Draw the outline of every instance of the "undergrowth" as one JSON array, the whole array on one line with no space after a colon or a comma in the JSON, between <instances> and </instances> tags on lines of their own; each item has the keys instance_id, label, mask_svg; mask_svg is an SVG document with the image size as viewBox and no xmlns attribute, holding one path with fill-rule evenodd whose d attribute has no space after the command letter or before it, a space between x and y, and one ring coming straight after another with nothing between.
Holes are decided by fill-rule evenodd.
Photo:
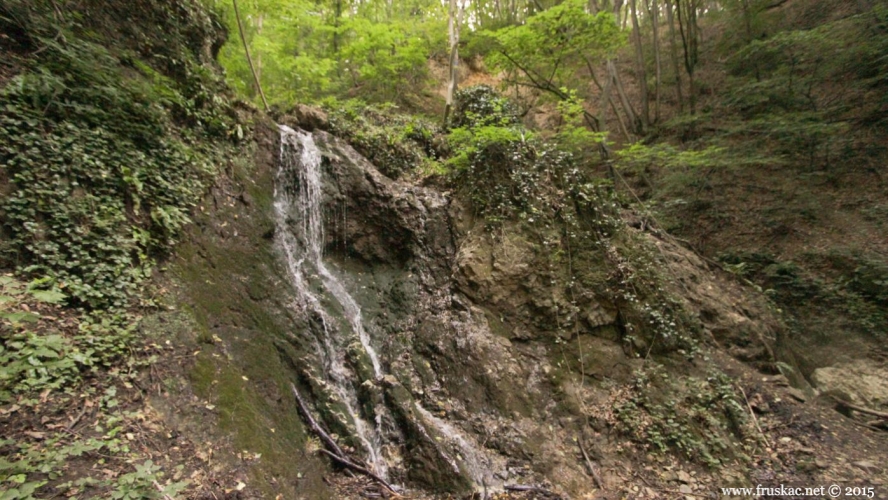
<instances>
[{"instance_id":1,"label":"undergrowth","mask_svg":"<svg viewBox=\"0 0 888 500\"><path fill-rule=\"evenodd\" d=\"M153 304L145 284L157 260L170 252L194 207L247 133L224 92L222 80L201 54L204 47L214 44L211 17L200 2L190 0L156 3L98 3L85 6L64 2L14 0L0 7L0 24L26 56L21 73L7 81L0 91L0 233L0 268L10 272L0 276L0 410L5 432L0 444L0 499L10 500L63 495L72 498L170 498L188 486L131 446L146 418L139 404L124 406L121 395L137 392L139 372L157 361L160 348L138 334L141 308Z\"/></svg>"},{"instance_id":2,"label":"undergrowth","mask_svg":"<svg viewBox=\"0 0 888 500\"><path fill-rule=\"evenodd\" d=\"M9 193L0 204L4 242L0 250L1 261L29 278L46 278L45 288L64 289L72 304L94 309L125 306L130 298L138 294L138 284L149 274L154 258L168 252L178 232L189 220L189 211L216 173L224 145L241 130L228 112L224 98L202 99L208 85L198 84L209 75L195 67L181 85L162 75L132 53L114 54L99 44L73 37L56 39L39 38L40 51L24 73L14 78L0 92L0 163L5 164Z\"/></svg>"},{"instance_id":3,"label":"undergrowth","mask_svg":"<svg viewBox=\"0 0 888 500\"><path fill-rule=\"evenodd\" d=\"M720 371L713 371L705 380L697 377L686 377L681 380L674 380L660 365L636 372L634 383L627 397L618 403L614 410L619 430L626 434L645 449L661 453L674 450L688 459L702 463L714 468L727 464L731 460L745 460L747 450L737 444L752 435L751 425L729 377Z\"/></svg>"},{"instance_id":4,"label":"undergrowth","mask_svg":"<svg viewBox=\"0 0 888 500\"><path fill-rule=\"evenodd\" d=\"M329 114L329 122L332 133L347 140L360 154L368 159L385 175L396 179L407 173L414 172L437 172L440 159L446 154L445 143L438 138L436 126L423 118L405 115L396 111L397 107L393 105L370 105L358 100L341 101L333 99L325 102L324 107Z\"/></svg>"}]
</instances>

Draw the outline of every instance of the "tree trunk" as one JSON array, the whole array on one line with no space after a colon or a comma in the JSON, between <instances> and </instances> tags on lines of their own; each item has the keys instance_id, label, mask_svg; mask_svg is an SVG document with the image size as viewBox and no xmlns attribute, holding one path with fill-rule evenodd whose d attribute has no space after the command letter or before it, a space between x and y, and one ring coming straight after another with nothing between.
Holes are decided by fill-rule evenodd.
<instances>
[{"instance_id":1,"label":"tree trunk","mask_svg":"<svg viewBox=\"0 0 888 500\"><path fill-rule=\"evenodd\" d=\"M685 68L689 79L689 98L690 110L692 115L696 113L696 91L695 86L694 73L698 58L698 38L697 11L696 0L686 0L687 3L682 10L682 0L676 0L677 12L684 53Z\"/></svg>"},{"instance_id":2,"label":"tree trunk","mask_svg":"<svg viewBox=\"0 0 888 500\"><path fill-rule=\"evenodd\" d=\"M606 113L608 105L611 108L617 119L619 128L621 133L627 142L631 142L631 137L627 129L623 119L616 106L612 95L612 91L614 80L608 71L606 81L602 91L601 103L599 110L599 122L601 125L601 131L607 131L606 126Z\"/></svg>"},{"instance_id":3,"label":"tree trunk","mask_svg":"<svg viewBox=\"0 0 888 500\"><path fill-rule=\"evenodd\" d=\"M334 7L334 23L333 40L333 51L335 55L338 55L340 50L340 35L339 31L341 19L342 11L342 0L335 0Z\"/></svg>"},{"instance_id":4,"label":"tree trunk","mask_svg":"<svg viewBox=\"0 0 888 500\"><path fill-rule=\"evenodd\" d=\"M237 0L232 0L240 36L245 50L245 54L252 74L254 79L255 84L263 102L266 111L268 111L269 107L259 79L252 61L249 50L240 16L238 9Z\"/></svg>"},{"instance_id":5,"label":"tree trunk","mask_svg":"<svg viewBox=\"0 0 888 500\"><path fill-rule=\"evenodd\" d=\"M448 118L453 105L454 94L456 93L458 85L458 66L459 60L458 51L461 7L458 4L458 0L450 0L448 27L450 47L450 64L449 79L446 96L446 103L442 127L446 127Z\"/></svg>"},{"instance_id":6,"label":"tree trunk","mask_svg":"<svg viewBox=\"0 0 888 500\"><path fill-rule=\"evenodd\" d=\"M678 103L680 112L684 113L684 102L682 88L682 84L679 61L673 11L672 0L665 0L667 19L669 25L670 45L670 52L675 80L676 96Z\"/></svg>"},{"instance_id":7,"label":"tree trunk","mask_svg":"<svg viewBox=\"0 0 888 500\"><path fill-rule=\"evenodd\" d=\"M256 55L256 74L259 81L261 81L262 71L262 52L257 50ZM262 31L264 22L264 14L260 13L257 17L256 28L256 36L260 35Z\"/></svg>"},{"instance_id":8,"label":"tree trunk","mask_svg":"<svg viewBox=\"0 0 888 500\"><path fill-rule=\"evenodd\" d=\"M641 32L638 20L637 9L637 0L631 0L630 5L630 13L632 21L632 32L635 51L636 78L641 98L641 124L642 132L648 128L650 124L649 103L646 74Z\"/></svg>"},{"instance_id":9,"label":"tree trunk","mask_svg":"<svg viewBox=\"0 0 888 500\"><path fill-rule=\"evenodd\" d=\"M655 116L654 121L659 122L660 118L661 96L661 88L662 74L659 31L659 7L658 0L652 0L651 14L653 38L653 47L655 63Z\"/></svg>"},{"instance_id":10,"label":"tree trunk","mask_svg":"<svg viewBox=\"0 0 888 500\"><path fill-rule=\"evenodd\" d=\"M626 95L621 82L616 68L612 60L607 60L607 66L609 77L613 79L621 104L628 119L633 125L633 129L636 134L641 135L642 131L640 130L640 120L637 114L632 107L629 100Z\"/></svg>"}]
</instances>

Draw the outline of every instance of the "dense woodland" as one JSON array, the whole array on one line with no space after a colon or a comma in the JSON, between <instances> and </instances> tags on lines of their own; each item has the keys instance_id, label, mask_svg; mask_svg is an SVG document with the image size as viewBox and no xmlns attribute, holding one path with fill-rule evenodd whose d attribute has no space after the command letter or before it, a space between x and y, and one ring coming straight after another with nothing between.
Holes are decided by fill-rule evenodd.
<instances>
[{"instance_id":1,"label":"dense woodland","mask_svg":"<svg viewBox=\"0 0 888 500\"><path fill-rule=\"evenodd\" d=\"M572 153L583 169L594 171L648 222L680 236L785 302L796 303L804 296L822 307L798 314L799 328L828 343L833 329L850 327L863 336L886 328L884 280L886 276L884 235L885 205L883 200L888 57L888 3L877 1L684 0L546 2L542 1L476 2L240 2L241 40L233 6L218 1L233 36L219 54L232 86L262 105L241 41L248 46L256 76L270 106L282 111L295 102L317 104L334 113L363 114L365 105L427 120L426 132L442 130L456 154L423 159L425 171L460 169L467 152L520 136L516 122L488 122L477 128L447 121L454 89L483 84L507 96L523 129ZM412 134L416 123L411 120L360 140L395 144Z\"/></svg>"},{"instance_id":2,"label":"dense woodland","mask_svg":"<svg viewBox=\"0 0 888 500\"><path fill-rule=\"evenodd\" d=\"M498 498L668 498L709 495L722 485L835 482L886 485L888 349L888 0L4 0L0 0L0 500L43 498L354 498L391 493L364 473L342 473L342 458L362 455L347 422L338 428L320 376L307 371L297 333L324 322L289 311L273 212L284 148L277 123L316 131L328 168L353 148L376 191L339 199L329 248L357 291L375 279L395 286L356 297L380 325L403 313L418 337L421 314L454 318L478 311L499 355L477 361L446 342L386 344L385 376L363 378L359 359L348 382L393 411L393 480L418 498L488 497L487 487L432 474L437 440L463 460L465 441L507 462ZM405 244L414 222L398 211L419 204L404 193L462 208L446 214L451 261ZM462 265L479 255L494 262L492 295L528 301L511 309L483 295ZM433 411L469 440L430 437L413 410ZM436 310L415 280L445 274L453 294ZM312 431L326 424L347 445L333 464ZM527 375L549 391L532 395L514 373L546 364L545 375ZM350 230L369 245L334 240ZM484 378L507 365L512 378ZM314 404L316 423L296 387Z\"/></svg>"}]
</instances>

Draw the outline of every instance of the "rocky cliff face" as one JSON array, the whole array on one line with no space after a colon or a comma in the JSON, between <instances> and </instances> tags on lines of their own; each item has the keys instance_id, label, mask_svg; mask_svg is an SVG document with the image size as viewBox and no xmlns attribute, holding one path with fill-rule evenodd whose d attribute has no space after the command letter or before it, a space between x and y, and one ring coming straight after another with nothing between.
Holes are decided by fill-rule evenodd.
<instances>
[{"instance_id":1,"label":"rocky cliff face","mask_svg":"<svg viewBox=\"0 0 888 500\"><path fill-rule=\"evenodd\" d=\"M605 289L567 283L561 278L576 269L592 276L613 274L609 261L585 249L578 249L571 261L554 259L539 247L540 234L514 223L492 233L453 194L388 178L342 140L316 129L312 136L321 154L325 257L360 306L364 326L381 361L383 376L376 379L359 347L352 344L349 375L366 416L380 415L379 404L386 408L382 429L383 451L392 481L428 490L460 492L502 487L504 483L542 483L575 495L589 488L584 462L576 458L578 440L601 452L609 446L600 431L612 424L613 412L602 411L602 405L613 405L619 388L632 386L633 372L653 363L652 353L662 356L665 363L687 364L679 370L691 377L714 368L701 358L683 363L647 325L629 325L621 298L608 296ZM670 278L656 285L680 297L672 306L685 317L701 350L721 344L748 360L765 360L774 329L779 327L762 300L715 271L692 252L671 241L627 228L650 253L647 257ZM323 357L307 348L328 327L310 319L278 350L319 403L315 407L329 427L344 432L349 427L335 414L323 372ZM743 437L726 432L728 441Z\"/></svg>"},{"instance_id":2,"label":"rocky cliff face","mask_svg":"<svg viewBox=\"0 0 888 500\"><path fill-rule=\"evenodd\" d=\"M630 213L612 221L601 244L561 246L546 244L567 232L557 220L548 226L510 220L492 229L458 191L434 187L435 182L388 178L344 141L315 126L311 136L319 159L318 205L325 267L358 307L362 328L379 364L378 372L340 297L332 295L317 266L303 267L306 287L318 300L307 307L279 244L285 232L298 248L307 244L299 201L298 161L282 184L280 132L270 124L257 126L255 168L231 173L237 183L217 185L200 206L206 208L170 266L170 286L179 298L173 312L161 314L154 328L165 335L181 322L191 380L182 394L195 404L159 403L172 426L214 447L213 463L244 477L246 498L358 498L365 487L341 474L330 474L330 466L298 413L289 385L294 382L322 426L357 458L377 457L389 480L421 499L532 484L572 499L602 492L642 493L651 499L668 490L707 494L717 486L826 481L834 477L856 477L854 462L873 462L880 445L855 446L860 429L798 401L812 395L786 386L786 378L774 374L771 351L781 349L782 325L763 295L666 236L637 223ZM294 197L283 224L278 220L273 192L285 187ZM809 468L814 458L840 452L845 461ZM331 350L341 365L331 372ZM331 338L333 350L318 341Z\"/></svg>"}]
</instances>

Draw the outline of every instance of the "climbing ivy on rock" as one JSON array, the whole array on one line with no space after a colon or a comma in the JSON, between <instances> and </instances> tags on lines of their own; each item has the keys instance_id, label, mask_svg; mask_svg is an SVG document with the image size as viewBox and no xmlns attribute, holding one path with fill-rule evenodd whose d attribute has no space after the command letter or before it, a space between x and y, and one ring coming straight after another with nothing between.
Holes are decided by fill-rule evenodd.
<instances>
[{"instance_id":1,"label":"climbing ivy on rock","mask_svg":"<svg viewBox=\"0 0 888 500\"><path fill-rule=\"evenodd\" d=\"M200 82L208 77L195 62L186 62L181 85L159 73L130 53L116 55L97 44L73 37L69 39L41 39L41 51L24 73L12 79L0 92L0 162L5 168L3 183L8 193L0 203L0 216L4 242L0 248L1 261L32 277L49 277L47 285L64 289L73 302L93 309L124 306L150 269L153 258L167 251L215 171L212 140L236 137L239 127L225 109L228 105L221 97L208 98L208 85ZM178 123L191 127L180 130Z\"/></svg>"}]
</instances>

